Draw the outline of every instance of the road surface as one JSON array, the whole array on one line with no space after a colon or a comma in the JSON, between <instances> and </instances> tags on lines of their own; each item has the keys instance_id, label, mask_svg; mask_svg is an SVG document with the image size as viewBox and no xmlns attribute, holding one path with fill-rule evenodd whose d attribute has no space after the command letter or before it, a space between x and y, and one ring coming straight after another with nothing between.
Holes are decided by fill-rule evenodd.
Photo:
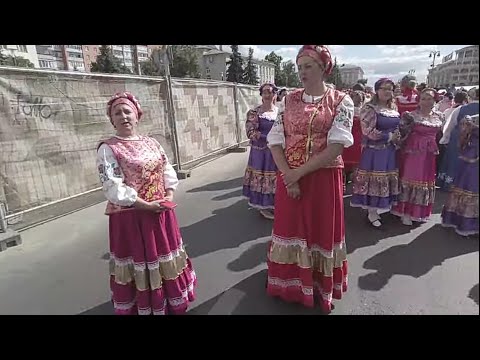
<instances>
[{"instance_id":1,"label":"road surface","mask_svg":"<svg viewBox=\"0 0 480 360\"><path fill-rule=\"evenodd\" d=\"M385 230L377 230L369 227L361 210L349 207L349 197L345 196L347 244L349 265L349 289L343 300L335 302L336 308L332 315L369 314L478 314L479 271L478 238L460 238L452 230L442 228L439 223L441 207L446 195L438 193L433 216L429 222L412 228L403 225L394 217L384 213ZM197 298L188 313L193 315L222 314L295 314L320 315L319 309L306 309L294 304L286 304L265 294L266 265L265 258L272 223L250 209L241 196L242 179L248 153L231 153L194 169L191 177L181 182L175 199L179 204L177 212L187 250L198 276ZM109 300L107 218L103 213L105 204L101 203L65 216L22 232L23 244L0 253L0 314L113 314Z\"/></svg>"}]
</instances>

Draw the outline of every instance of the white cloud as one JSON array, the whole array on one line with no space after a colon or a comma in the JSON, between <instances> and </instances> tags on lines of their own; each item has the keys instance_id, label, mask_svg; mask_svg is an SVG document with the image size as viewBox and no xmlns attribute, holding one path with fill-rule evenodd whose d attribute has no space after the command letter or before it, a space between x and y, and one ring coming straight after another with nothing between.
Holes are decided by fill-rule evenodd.
<instances>
[{"instance_id":1,"label":"white cloud","mask_svg":"<svg viewBox=\"0 0 480 360\"><path fill-rule=\"evenodd\" d=\"M386 55L393 56L401 56L418 55L422 54L423 55L428 55L432 51L438 51L438 45L376 45L377 48L380 49L381 53Z\"/></svg>"},{"instance_id":2,"label":"white cloud","mask_svg":"<svg viewBox=\"0 0 480 360\"><path fill-rule=\"evenodd\" d=\"M330 51L333 57L337 56L345 50L345 46L343 45L326 45L327 47Z\"/></svg>"},{"instance_id":3,"label":"white cloud","mask_svg":"<svg viewBox=\"0 0 480 360\"><path fill-rule=\"evenodd\" d=\"M428 73L429 64L431 63L431 59L423 52L417 50L408 55L395 55L372 58L364 58L354 57L348 58L340 56L338 57L338 61L341 65L342 63L361 66L365 73L364 77L368 79L369 85L373 85L375 81L382 77L388 77L395 81L400 79L411 70L415 70L415 75L419 82L424 82ZM397 54L400 54L405 51L401 49L396 51ZM388 52L390 50L382 49Z\"/></svg>"},{"instance_id":4,"label":"white cloud","mask_svg":"<svg viewBox=\"0 0 480 360\"><path fill-rule=\"evenodd\" d=\"M361 66L365 73L365 78L368 78L369 85L373 85L380 77L389 77L396 81L400 79L411 70L415 70L415 74L419 82L425 82L432 60L429 56L430 51L438 51L439 45L380 45L372 46L373 50L378 49L379 56L366 58L347 56L346 46L342 45L327 45L331 52L333 57L337 57L338 64L348 64ZM275 53L281 56L285 62L289 60L294 61L301 44L297 46L283 47L275 50ZM248 55L248 47L254 48L254 57L262 59L270 52L261 48L256 45L239 45L239 49L243 55ZM223 45L223 50L230 52L230 45ZM448 54L440 54L443 56Z\"/></svg>"},{"instance_id":5,"label":"white cloud","mask_svg":"<svg viewBox=\"0 0 480 360\"><path fill-rule=\"evenodd\" d=\"M294 62L299 49L301 45L296 46L288 47L282 47L273 51L284 59L282 61L290 61ZM254 52L254 58L264 60L265 56L272 52L267 50L263 49L256 45L239 45L239 50L242 55L248 56L249 48L253 48ZM341 45L326 45L330 50L333 56L337 56L345 50L345 46ZM230 45L222 45L222 50L227 52L231 52Z\"/></svg>"}]
</instances>

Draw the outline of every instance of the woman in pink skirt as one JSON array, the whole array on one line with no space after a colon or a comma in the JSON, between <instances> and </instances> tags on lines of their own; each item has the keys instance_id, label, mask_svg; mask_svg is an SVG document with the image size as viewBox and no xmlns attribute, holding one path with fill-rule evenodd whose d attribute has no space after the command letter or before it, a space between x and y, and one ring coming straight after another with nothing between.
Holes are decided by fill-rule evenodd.
<instances>
[{"instance_id":1,"label":"woman in pink skirt","mask_svg":"<svg viewBox=\"0 0 480 360\"><path fill-rule=\"evenodd\" d=\"M400 152L400 162L399 173L400 193L398 202L392 209L392 213L402 218L403 225L412 225L412 221L423 222L427 220L431 214L434 201L436 170L436 157L439 153L436 139L441 132L444 121L444 115L434 110L436 91L427 87L421 93L419 107L411 112L405 112L402 116L400 131L402 135L402 144Z\"/></svg>"},{"instance_id":2,"label":"woman in pink skirt","mask_svg":"<svg viewBox=\"0 0 480 360\"><path fill-rule=\"evenodd\" d=\"M186 312L189 302L194 301L194 288L196 284L196 277L190 261L185 251L175 213L171 205L178 182L175 170L169 162L162 147L155 139L137 134L137 125L143 114L138 100L129 92L115 94L107 105L107 113L116 132L115 136L100 143L97 152L97 166L104 193L108 201L106 213L109 217L110 267L110 283L115 313L121 315L145 315L182 314Z\"/></svg>"}]
</instances>

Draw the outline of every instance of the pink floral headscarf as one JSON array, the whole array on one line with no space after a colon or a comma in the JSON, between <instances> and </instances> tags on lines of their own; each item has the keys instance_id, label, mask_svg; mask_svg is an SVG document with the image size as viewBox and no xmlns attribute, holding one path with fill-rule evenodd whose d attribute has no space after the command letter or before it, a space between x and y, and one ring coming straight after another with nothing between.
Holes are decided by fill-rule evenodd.
<instances>
[{"instance_id":1,"label":"pink floral headscarf","mask_svg":"<svg viewBox=\"0 0 480 360\"><path fill-rule=\"evenodd\" d=\"M333 64L331 54L327 47L323 45L303 45L298 54L296 58L297 65L300 57L305 56L311 57L313 59L318 63L324 66L326 75L330 75L333 69Z\"/></svg>"},{"instance_id":2,"label":"pink floral headscarf","mask_svg":"<svg viewBox=\"0 0 480 360\"><path fill-rule=\"evenodd\" d=\"M114 94L107 104L107 115L111 118L112 111L116 106L121 104L125 104L132 108L136 115L139 121L143 114L142 108L141 110L140 104L136 97L132 94L128 92L122 92Z\"/></svg>"}]
</instances>

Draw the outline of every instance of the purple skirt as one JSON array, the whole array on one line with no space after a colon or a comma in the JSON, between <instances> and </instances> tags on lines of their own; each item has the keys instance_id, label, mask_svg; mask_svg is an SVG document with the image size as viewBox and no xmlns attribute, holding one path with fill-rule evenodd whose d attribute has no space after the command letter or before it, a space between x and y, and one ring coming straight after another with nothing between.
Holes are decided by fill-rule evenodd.
<instances>
[{"instance_id":1,"label":"purple skirt","mask_svg":"<svg viewBox=\"0 0 480 360\"><path fill-rule=\"evenodd\" d=\"M378 149L367 147L363 149L359 165L355 172L353 188L353 193L351 201L351 206L367 209L388 210L396 203L399 192L399 174L396 156L396 149L392 144L385 147Z\"/></svg>"},{"instance_id":2,"label":"purple skirt","mask_svg":"<svg viewBox=\"0 0 480 360\"><path fill-rule=\"evenodd\" d=\"M457 233L464 236L479 234L479 166L478 159L466 160L459 159L457 171L454 181L449 191L448 197L442 211L442 226L447 227L453 227Z\"/></svg>"},{"instance_id":3,"label":"purple skirt","mask_svg":"<svg viewBox=\"0 0 480 360\"><path fill-rule=\"evenodd\" d=\"M248 199L250 206L257 209L274 209L274 198L276 186L276 182L277 168L269 148L264 144L254 145L258 142L252 142L248 163L245 173L243 185L243 196Z\"/></svg>"}]
</instances>

